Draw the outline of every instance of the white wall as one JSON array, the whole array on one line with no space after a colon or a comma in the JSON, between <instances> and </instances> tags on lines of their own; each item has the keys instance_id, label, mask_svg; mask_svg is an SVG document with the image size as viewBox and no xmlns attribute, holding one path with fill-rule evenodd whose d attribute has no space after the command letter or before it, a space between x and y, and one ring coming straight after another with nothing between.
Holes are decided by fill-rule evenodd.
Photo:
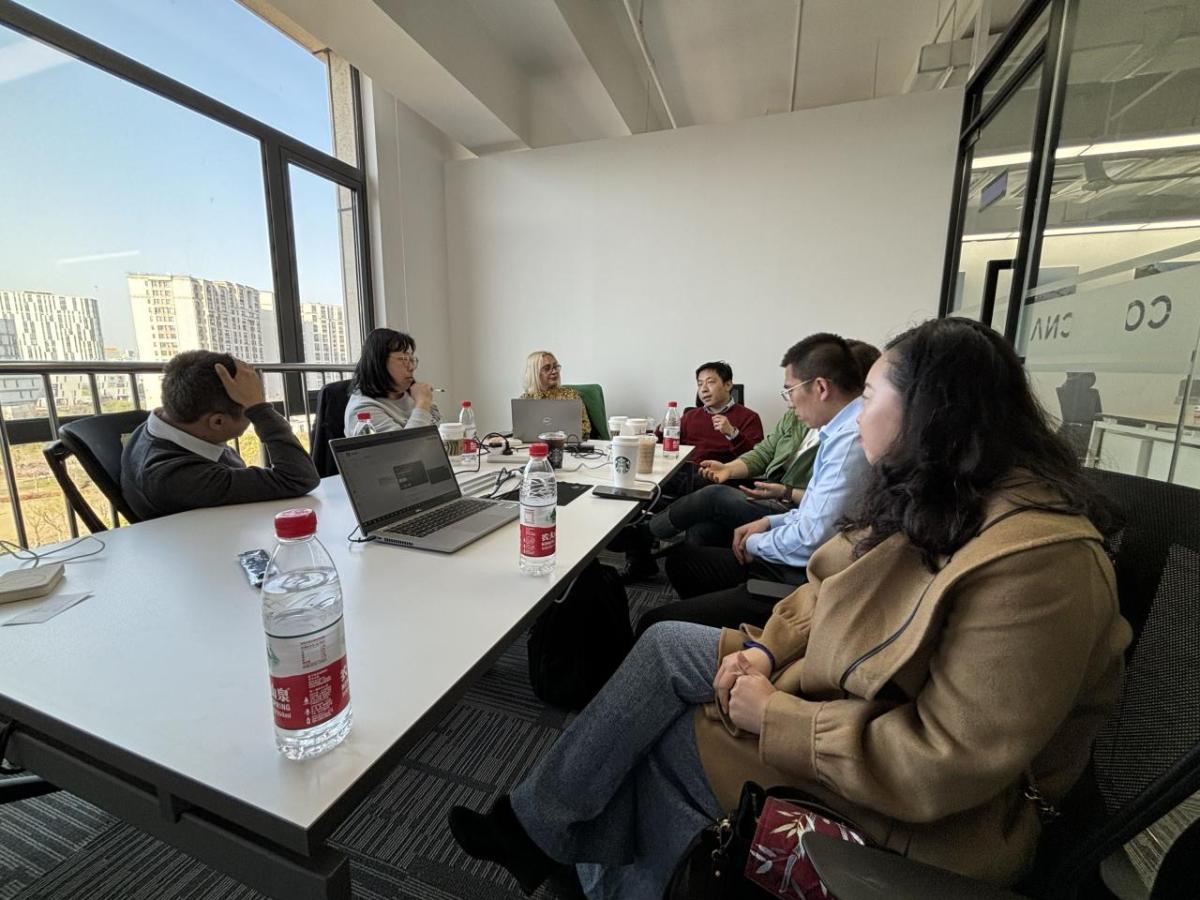
<instances>
[{"instance_id":1,"label":"white wall","mask_svg":"<svg viewBox=\"0 0 1200 900\"><path fill-rule=\"evenodd\" d=\"M786 348L809 333L828 330L876 342L936 312L962 94L946 91L823 108L717 126L706 126L452 162L446 165L446 218L455 388L475 401L485 427L506 425L528 350L551 348L564 364L564 382L602 382L610 413L660 412L669 398L687 402L694 396L693 369L704 360L724 357L747 387L748 401L771 424L781 412L779 359Z\"/></svg>"},{"instance_id":2,"label":"white wall","mask_svg":"<svg viewBox=\"0 0 1200 900\"><path fill-rule=\"evenodd\" d=\"M364 108L370 112L365 121L366 165L372 202L370 218L371 264L375 288L376 324L410 332L418 340L419 377L449 390L446 400L438 400L444 412L453 394L448 296L444 174L445 162L470 155L440 131L367 78L363 78Z\"/></svg>"}]
</instances>

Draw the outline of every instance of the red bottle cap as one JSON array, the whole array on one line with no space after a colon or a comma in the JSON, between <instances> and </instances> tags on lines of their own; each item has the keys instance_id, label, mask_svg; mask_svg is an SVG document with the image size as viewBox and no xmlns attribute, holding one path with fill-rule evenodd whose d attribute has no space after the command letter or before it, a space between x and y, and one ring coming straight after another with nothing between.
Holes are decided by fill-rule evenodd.
<instances>
[{"instance_id":1,"label":"red bottle cap","mask_svg":"<svg viewBox=\"0 0 1200 900\"><path fill-rule=\"evenodd\" d=\"M548 454L548 445L544 443L532 443L529 448L529 453L531 458L537 458L546 457Z\"/></svg>"},{"instance_id":2,"label":"red bottle cap","mask_svg":"<svg viewBox=\"0 0 1200 900\"><path fill-rule=\"evenodd\" d=\"M368 411L360 411L356 413L356 418L361 421L364 420L369 420L371 417L371 413Z\"/></svg>"},{"instance_id":3,"label":"red bottle cap","mask_svg":"<svg viewBox=\"0 0 1200 900\"><path fill-rule=\"evenodd\" d=\"M463 400L461 404L462 407L467 408L471 407L472 405L471 401L467 400Z\"/></svg>"},{"instance_id":4,"label":"red bottle cap","mask_svg":"<svg viewBox=\"0 0 1200 900\"><path fill-rule=\"evenodd\" d=\"M678 406L677 401L669 401L668 404L668 408L673 408Z\"/></svg>"},{"instance_id":5,"label":"red bottle cap","mask_svg":"<svg viewBox=\"0 0 1200 900\"><path fill-rule=\"evenodd\" d=\"M278 538L285 539L295 539L309 536L315 533L317 522L316 514L312 509L304 508L293 508L278 513L274 519L275 530Z\"/></svg>"}]
</instances>

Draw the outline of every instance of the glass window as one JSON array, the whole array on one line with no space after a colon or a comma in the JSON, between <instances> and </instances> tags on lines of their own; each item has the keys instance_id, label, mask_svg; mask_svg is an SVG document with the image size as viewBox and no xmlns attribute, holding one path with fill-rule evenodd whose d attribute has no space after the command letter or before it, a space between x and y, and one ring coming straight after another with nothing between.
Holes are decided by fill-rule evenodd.
<instances>
[{"instance_id":1,"label":"glass window","mask_svg":"<svg viewBox=\"0 0 1200 900\"><path fill-rule=\"evenodd\" d=\"M359 304L354 192L295 165L288 166L297 256L297 270L304 355L305 362L352 362L357 356L351 352L349 340ZM309 383L313 390L321 385L320 376L310 376Z\"/></svg>"},{"instance_id":2,"label":"glass window","mask_svg":"<svg viewBox=\"0 0 1200 900\"><path fill-rule=\"evenodd\" d=\"M263 333L275 331L274 311L264 313L262 295L273 287L260 146L255 139L6 29L0 28L0 56L41 60L23 75L0 82L0 104L5 109L8 138L0 144L0 190L10 214L0 217L0 240L6 259L0 283L0 317L13 320L18 358L28 360L168 359L181 350L202 348L226 351L252 361L278 361L278 347L265 345ZM128 385L105 381L101 388L128 392ZM100 398L107 409L114 398Z\"/></svg>"},{"instance_id":3,"label":"glass window","mask_svg":"<svg viewBox=\"0 0 1200 900\"><path fill-rule=\"evenodd\" d=\"M333 153L328 71L323 59L233 0L19 0L24 6L327 153Z\"/></svg>"},{"instance_id":4,"label":"glass window","mask_svg":"<svg viewBox=\"0 0 1200 900\"><path fill-rule=\"evenodd\" d=\"M1041 250L1041 271L1054 270L1059 277L1031 291L1024 300L1019 342L1039 395L1088 464L1200 487L1200 377L1194 363L1200 324L1200 204L1200 128L1195 113L1200 87L1200 56L1195 50L1200 20L1200 0L1165 5L1151 0L1079 0L1070 50L1062 123Z\"/></svg>"},{"instance_id":5,"label":"glass window","mask_svg":"<svg viewBox=\"0 0 1200 900\"><path fill-rule=\"evenodd\" d=\"M979 108L981 112L1002 88L1009 79L1033 53L1037 51L1048 34L1050 11L1050 3L1046 7L1017 44L1000 63L995 71L988 79L982 90Z\"/></svg>"},{"instance_id":6,"label":"glass window","mask_svg":"<svg viewBox=\"0 0 1200 900\"><path fill-rule=\"evenodd\" d=\"M1002 332L1006 320L1011 282L1009 265L1016 251L1016 239L1027 197L1025 188L1029 173L1041 71L1036 69L1028 75L1020 87L981 129L972 154L966 184L963 237L959 260L961 272L953 308L956 313L976 318L986 315L989 302L992 306L990 324ZM994 272L989 282L989 264Z\"/></svg>"}]
</instances>

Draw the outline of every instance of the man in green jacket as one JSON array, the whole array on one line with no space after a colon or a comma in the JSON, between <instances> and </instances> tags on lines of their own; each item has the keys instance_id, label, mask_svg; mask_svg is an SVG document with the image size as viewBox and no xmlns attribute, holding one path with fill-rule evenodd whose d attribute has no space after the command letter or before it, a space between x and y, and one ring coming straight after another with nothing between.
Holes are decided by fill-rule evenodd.
<instances>
[{"instance_id":1,"label":"man in green jacket","mask_svg":"<svg viewBox=\"0 0 1200 900\"><path fill-rule=\"evenodd\" d=\"M770 433L748 452L728 463L708 459L700 464L699 473L713 483L678 499L662 512L639 524L629 526L609 546L610 550L626 552L628 564L624 574L629 579L648 577L657 572L657 564L650 555L655 539L666 540L686 531L689 542L705 546L728 546L735 528L764 516L782 513L799 501L810 477L817 449L816 432L808 429L789 410ZM753 486L726 484L730 481L753 480Z\"/></svg>"}]
</instances>

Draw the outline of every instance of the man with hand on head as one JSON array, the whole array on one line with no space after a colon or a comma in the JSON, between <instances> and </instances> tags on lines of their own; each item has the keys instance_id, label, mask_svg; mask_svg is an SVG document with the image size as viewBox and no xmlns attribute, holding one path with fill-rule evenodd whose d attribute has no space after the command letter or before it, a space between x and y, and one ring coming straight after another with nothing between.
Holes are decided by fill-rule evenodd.
<instances>
[{"instance_id":1,"label":"man with hand on head","mask_svg":"<svg viewBox=\"0 0 1200 900\"><path fill-rule=\"evenodd\" d=\"M261 379L253 368L228 354L199 350L180 353L165 365L162 386L162 404L131 434L122 454L121 489L132 510L144 520L190 509L298 497L318 486L320 478L311 458L292 431L289 423L266 401ZM271 460L269 467L250 466L226 443L242 435L252 424Z\"/></svg>"}]
</instances>

